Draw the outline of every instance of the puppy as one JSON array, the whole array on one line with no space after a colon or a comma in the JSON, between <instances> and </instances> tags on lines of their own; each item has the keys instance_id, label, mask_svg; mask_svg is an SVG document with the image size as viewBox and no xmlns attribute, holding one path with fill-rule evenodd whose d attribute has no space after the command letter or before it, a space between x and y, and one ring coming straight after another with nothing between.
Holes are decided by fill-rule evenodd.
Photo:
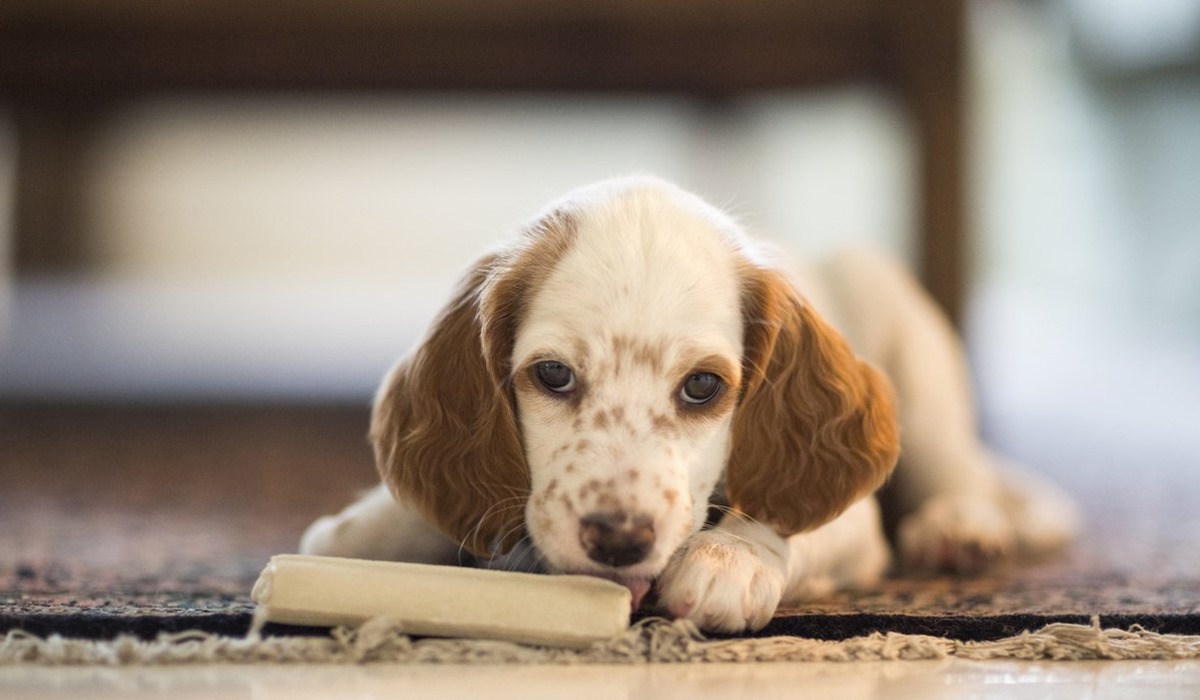
<instances>
[{"instance_id":1,"label":"puppy","mask_svg":"<svg viewBox=\"0 0 1200 700\"><path fill-rule=\"evenodd\" d=\"M1043 550L1063 545L1075 531L1071 501L1043 482L1010 480L979 442L961 349L946 321L899 265L866 253L843 254L818 267L784 263L722 212L671 184L650 178L623 178L576 190L551 206L508 246L477 261L420 344L390 371L376 397L370 433L382 484L338 515L321 518L301 538L304 553L435 563L459 563L464 552L501 564L604 577L628 586L637 606L654 583L659 610L717 632L763 627L779 605L876 582L892 561L875 493L904 459L888 489L893 537L904 565L927 570L973 571L1023 548Z\"/></svg>"}]
</instances>

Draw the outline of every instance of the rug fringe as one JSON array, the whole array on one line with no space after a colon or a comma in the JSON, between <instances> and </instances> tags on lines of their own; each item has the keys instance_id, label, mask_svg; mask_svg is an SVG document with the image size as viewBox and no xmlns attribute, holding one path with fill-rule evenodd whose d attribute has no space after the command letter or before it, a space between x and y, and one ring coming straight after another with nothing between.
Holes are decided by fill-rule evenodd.
<instances>
[{"instance_id":1,"label":"rug fringe","mask_svg":"<svg viewBox=\"0 0 1200 700\"><path fill-rule=\"evenodd\" d=\"M450 639L411 639L396 620L378 617L355 630L337 628L327 637L230 637L195 631L161 634L150 642L125 634L112 640L83 640L54 635L43 638L18 630L8 632L0 644L0 666L22 664L61 665L106 665L226 663L409 664L613 664L730 662L910 660L949 658L1046 660L1127 659L1200 659L1200 637L1155 633L1136 626L1128 630L1102 629L1097 616L1090 625L1057 623L994 642L966 642L924 635L881 633L839 641L786 637L708 640L687 620L645 619L617 637L583 650L550 648L495 641Z\"/></svg>"}]
</instances>

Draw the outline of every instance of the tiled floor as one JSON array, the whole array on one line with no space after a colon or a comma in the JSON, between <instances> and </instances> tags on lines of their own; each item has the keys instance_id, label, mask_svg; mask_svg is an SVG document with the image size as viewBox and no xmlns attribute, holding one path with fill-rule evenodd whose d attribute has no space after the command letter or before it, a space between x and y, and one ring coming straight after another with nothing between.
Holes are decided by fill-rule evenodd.
<instances>
[{"instance_id":1,"label":"tiled floor","mask_svg":"<svg viewBox=\"0 0 1200 700\"><path fill-rule=\"evenodd\" d=\"M508 666L504 667L400 666L323 667L315 666L230 666L107 668L0 667L0 698L16 700L89 699L170 697L174 700L288 699L299 700L322 698L360 699L399 698L496 698L570 700L609 698L661 700L752 697L758 700L805 697L851 700L877 698L935 700L942 698L1061 698L1107 700L1131 699L1200 698L1200 661L1106 662L978 662L950 660L923 662L820 663L620 666Z\"/></svg>"}]
</instances>

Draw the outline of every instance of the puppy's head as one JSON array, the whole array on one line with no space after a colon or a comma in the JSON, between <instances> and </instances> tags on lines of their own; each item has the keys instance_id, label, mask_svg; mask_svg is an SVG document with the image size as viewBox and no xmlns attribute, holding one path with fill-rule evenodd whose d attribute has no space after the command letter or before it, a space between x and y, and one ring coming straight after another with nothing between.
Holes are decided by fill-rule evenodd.
<instances>
[{"instance_id":1,"label":"puppy's head","mask_svg":"<svg viewBox=\"0 0 1200 700\"><path fill-rule=\"evenodd\" d=\"M790 535L822 524L880 484L895 463L898 446L886 382L805 304L782 274L755 262L736 224L695 197L658 181L620 180L576 192L532 225L514 246L477 264L421 345L393 369L377 400L371 433L381 474L392 489L469 550L485 555L508 549L527 532L551 569L611 577L638 589L662 570L673 552L705 521L710 496L722 483L734 509Z\"/></svg>"}]
</instances>

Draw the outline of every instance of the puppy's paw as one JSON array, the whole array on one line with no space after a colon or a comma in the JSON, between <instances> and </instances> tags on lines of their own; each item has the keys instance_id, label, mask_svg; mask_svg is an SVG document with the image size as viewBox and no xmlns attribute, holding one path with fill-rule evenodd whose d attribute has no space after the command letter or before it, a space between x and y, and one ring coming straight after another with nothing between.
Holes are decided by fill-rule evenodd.
<instances>
[{"instance_id":1,"label":"puppy's paw","mask_svg":"<svg viewBox=\"0 0 1200 700\"><path fill-rule=\"evenodd\" d=\"M347 547L344 543L340 541L343 537L340 532L344 529L344 520L335 516L323 516L311 524L303 533L298 551L302 554L311 555L337 556L344 555Z\"/></svg>"},{"instance_id":2,"label":"puppy's paw","mask_svg":"<svg viewBox=\"0 0 1200 700\"><path fill-rule=\"evenodd\" d=\"M977 573L1010 556L1014 549L1014 535L1011 523L994 499L976 496L946 495L930 499L920 509L904 518L898 528L898 541L902 564L909 570L932 572Z\"/></svg>"},{"instance_id":3,"label":"puppy's paw","mask_svg":"<svg viewBox=\"0 0 1200 700\"><path fill-rule=\"evenodd\" d=\"M690 619L703 629L720 632L734 632L759 629L769 622L780 602L785 580L785 564L779 555L760 545L717 530L709 530L697 534L674 556L659 580L659 606L674 617Z\"/></svg>"}]
</instances>

